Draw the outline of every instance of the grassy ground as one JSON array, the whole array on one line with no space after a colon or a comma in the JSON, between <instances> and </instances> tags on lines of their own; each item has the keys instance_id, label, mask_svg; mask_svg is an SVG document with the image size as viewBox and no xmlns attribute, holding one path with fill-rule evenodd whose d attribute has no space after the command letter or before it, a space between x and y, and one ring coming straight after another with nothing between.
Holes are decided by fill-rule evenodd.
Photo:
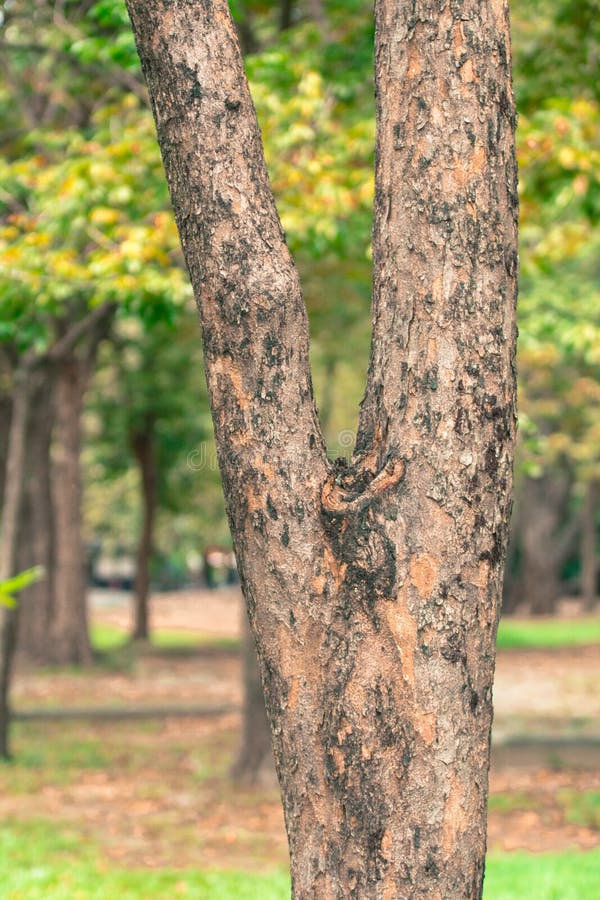
<instances>
[{"instance_id":1,"label":"grassy ground","mask_svg":"<svg viewBox=\"0 0 600 900\"><path fill-rule=\"evenodd\" d=\"M501 621L498 634L498 645L499 649L556 648L595 644L600 643L600 616L564 620L560 619L536 620L505 619ZM156 629L152 636L152 644L157 647L166 649L211 646L227 649L239 648L239 639L235 637L217 636L190 630ZM124 645L128 639L126 633L114 626L96 622L92 629L92 642L98 651L111 651Z\"/></svg>"},{"instance_id":2,"label":"grassy ground","mask_svg":"<svg viewBox=\"0 0 600 900\"><path fill-rule=\"evenodd\" d=\"M525 648L554 648L594 644L600 643L600 616L563 620L559 618L536 621L532 619L523 620L507 618L501 621L498 634L498 647L502 649Z\"/></svg>"},{"instance_id":3,"label":"grassy ground","mask_svg":"<svg viewBox=\"0 0 600 900\"><path fill-rule=\"evenodd\" d=\"M157 629L152 633L151 642L153 646L163 649L183 649L208 646L223 650L236 649L240 648L240 641L237 637L220 636L194 631L188 631L172 629ZM110 625L99 623L94 623L91 629L91 638L94 648L100 652L110 652L125 646L129 640L128 635L120 629Z\"/></svg>"},{"instance_id":4,"label":"grassy ground","mask_svg":"<svg viewBox=\"0 0 600 900\"><path fill-rule=\"evenodd\" d=\"M277 787L243 790L233 785L228 774L237 749L239 720L235 713L218 717L178 720L171 718L116 722L88 721L18 723L14 729L15 762L0 766L0 900L133 900L180 897L201 900L276 900L289 897L286 842ZM484 900L595 900L600 859L600 775L551 765L540 760L536 769L501 768L492 773L489 838L490 854ZM208 634L213 621L208 617L187 628L171 617L158 623L151 654L130 646L119 622L95 621L94 644L103 654L104 664L86 672L23 670L16 681L15 705L18 709L107 704L240 705L239 660L230 650L240 646L233 627L229 635ZM543 652L543 648L564 648L600 642L600 617L565 621L505 620L500 628L500 719L512 713L527 721L529 694L535 714L573 718L593 702L594 648ZM565 709L555 710L554 695L564 693ZM559 669L569 675L549 682Z\"/></svg>"},{"instance_id":5,"label":"grassy ground","mask_svg":"<svg viewBox=\"0 0 600 900\"><path fill-rule=\"evenodd\" d=\"M0 880L3 900L104 900L108 897L117 897L121 900L182 897L197 900L283 900L289 896L289 879L284 869L272 870L265 874L252 874L233 871L192 871L123 869L106 863L97 848L71 832L57 830L51 821L38 820L26 823L6 822L0 833ZM493 854L488 861L484 900L523 900L534 897L538 900L594 900L597 896L597 875L600 864L600 850L585 854L572 852L554 855Z\"/></svg>"}]
</instances>

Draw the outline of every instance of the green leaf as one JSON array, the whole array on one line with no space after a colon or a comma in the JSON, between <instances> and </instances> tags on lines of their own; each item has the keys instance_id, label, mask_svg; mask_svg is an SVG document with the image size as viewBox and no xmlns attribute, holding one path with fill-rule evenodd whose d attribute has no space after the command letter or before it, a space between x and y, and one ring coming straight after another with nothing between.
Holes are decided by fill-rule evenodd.
<instances>
[{"instance_id":1,"label":"green leaf","mask_svg":"<svg viewBox=\"0 0 600 900\"><path fill-rule=\"evenodd\" d=\"M0 589L0 606L12 609L16 608L17 602L15 598Z\"/></svg>"},{"instance_id":2,"label":"green leaf","mask_svg":"<svg viewBox=\"0 0 600 900\"><path fill-rule=\"evenodd\" d=\"M15 602L8 592L17 592L40 580L44 577L44 569L40 565L21 572L17 575L5 580L0 583L0 597L5 598L7 597L14 602L7 605L14 605Z\"/></svg>"}]
</instances>

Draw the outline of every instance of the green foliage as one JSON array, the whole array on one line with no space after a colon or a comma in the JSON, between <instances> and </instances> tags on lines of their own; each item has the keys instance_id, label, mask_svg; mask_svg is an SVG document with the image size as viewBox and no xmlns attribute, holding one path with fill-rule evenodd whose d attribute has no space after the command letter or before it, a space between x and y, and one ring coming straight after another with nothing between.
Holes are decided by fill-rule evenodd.
<instances>
[{"instance_id":1,"label":"green foliage","mask_svg":"<svg viewBox=\"0 0 600 900\"><path fill-rule=\"evenodd\" d=\"M93 116L87 133L78 131L31 133L27 141L29 152L17 161L0 160L0 179L4 185L0 197L0 307L4 329L1 338L14 341L23 350L30 342L41 347L50 340L54 321L69 314L74 305L94 306L111 300L151 322L170 318L173 305L191 295L183 270L176 229L168 207L166 188L151 120L131 95L120 103L105 105ZM43 141L44 153L38 151Z\"/></svg>"},{"instance_id":2,"label":"green foliage","mask_svg":"<svg viewBox=\"0 0 600 900\"><path fill-rule=\"evenodd\" d=\"M151 398L165 410L158 417L159 442L165 453L162 503L177 510L177 534L160 518L165 546L192 546L194 530L202 541L227 532L216 469L190 470L182 447L193 452L210 428L206 394L198 383L180 379L181 361L190 346L178 325L189 294L150 113L145 105L138 62L123 0L63 4L55 16L52 5L18 0L5 7L4 38L12 47L0 80L0 115L5 123L4 156L0 168L0 341L22 351L32 346L42 350L54 339L60 319L79 317L96 304L115 299L119 306L117 333L130 331L126 353L114 352L99 377L86 460L92 492L88 521L95 530L102 518L121 535L134 533L136 523L135 484L125 433ZM580 482L600 475L600 150L600 120L597 69L600 20L598 0L514 0L512 10L516 92L520 114L518 134L521 211L521 275L519 373L521 427L519 470L531 475L566 465ZM311 323L314 378L319 404L328 409L328 437L335 454L340 430L353 427L368 358L374 125L372 4L364 0L326 1L327 29L311 22L308 4L297 0L291 29L279 34L280 5L274 0L232 0L233 15L253 31L255 51L246 63L265 142L265 151L282 221L301 273ZM140 358L169 343L146 376L143 362L130 364L138 338ZM105 416L96 400L103 391L120 399L117 414ZM185 385L186 402L169 404L168 379ZM165 389L152 398L148 385L164 371Z\"/></svg>"},{"instance_id":3,"label":"green foliage","mask_svg":"<svg viewBox=\"0 0 600 900\"><path fill-rule=\"evenodd\" d=\"M589 76L597 63L600 11L597 0L581 3L570 0L554 3L541 1L515 4L513 16L515 37L515 78L521 114L518 133L521 210L521 255L519 377L522 432L520 463L526 473L536 476L549 466L568 465L583 480L598 476L600 455L600 272L600 110L596 79Z\"/></svg>"},{"instance_id":4,"label":"green foliage","mask_svg":"<svg viewBox=\"0 0 600 900\"><path fill-rule=\"evenodd\" d=\"M44 571L42 567L36 566L20 573L10 578L0 581L0 605L10 608L16 608L18 601L14 595L34 583L40 580L44 577Z\"/></svg>"}]
</instances>

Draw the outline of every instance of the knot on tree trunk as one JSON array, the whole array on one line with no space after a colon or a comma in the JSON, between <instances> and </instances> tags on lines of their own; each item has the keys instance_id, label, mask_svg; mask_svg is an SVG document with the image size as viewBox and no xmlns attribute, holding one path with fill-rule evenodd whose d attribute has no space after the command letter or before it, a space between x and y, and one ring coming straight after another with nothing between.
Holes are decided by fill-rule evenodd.
<instances>
[{"instance_id":1,"label":"knot on tree trunk","mask_svg":"<svg viewBox=\"0 0 600 900\"><path fill-rule=\"evenodd\" d=\"M370 469L364 457L356 466L347 466L344 460L337 460L321 491L321 503L324 528L330 556L337 560L340 577L337 602L346 609L348 617L359 602L372 620L375 615L375 605L378 600L394 598L396 591L396 548L394 538L390 532L388 518L395 522L397 518L396 505L382 502L385 494L400 483L405 473L405 461L396 455L389 454L385 462L378 471Z\"/></svg>"},{"instance_id":2,"label":"knot on tree trunk","mask_svg":"<svg viewBox=\"0 0 600 900\"><path fill-rule=\"evenodd\" d=\"M337 459L321 490L321 506L326 519L346 516L360 511L372 505L375 500L400 482L405 473L406 465L403 459L395 455L389 455L385 463L378 471L373 471L363 459L356 466L348 466L343 459Z\"/></svg>"}]
</instances>

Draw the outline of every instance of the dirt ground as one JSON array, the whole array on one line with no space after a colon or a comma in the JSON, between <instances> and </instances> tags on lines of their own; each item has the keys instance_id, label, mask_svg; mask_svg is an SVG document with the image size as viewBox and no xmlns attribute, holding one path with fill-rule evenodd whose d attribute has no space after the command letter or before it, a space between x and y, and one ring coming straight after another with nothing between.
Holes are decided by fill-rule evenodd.
<instances>
[{"instance_id":1,"label":"dirt ground","mask_svg":"<svg viewBox=\"0 0 600 900\"><path fill-rule=\"evenodd\" d=\"M239 714L235 711L214 717L166 717L130 721L22 722L14 730L17 755L21 745L24 761L11 774L0 772L0 817L46 817L82 832L100 843L108 857L127 865L225 867L259 869L286 862L286 846L279 796L273 780L257 788L234 788L228 774L237 749ZM553 851L600 846L600 823L596 806L588 809L580 798L599 796L600 774L594 762L600 735L600 655L597 647L553 651L506 650L499 654L495 695L496 712L488 846L508 850ZM13 695L14 709L96 706L234 706L241 704L240 665L235 651L200 648L186 654L142 653L123 671L98 667L87 672L18 670ZM240 602L237 590L157 596L152 603L153 627L231 638L239 633ZM128 629L128 609L118 595L94 596L91 611L95 621ZM58 747L51 769L36 760L35 746Z\"/></svg>"}]
</instances>

